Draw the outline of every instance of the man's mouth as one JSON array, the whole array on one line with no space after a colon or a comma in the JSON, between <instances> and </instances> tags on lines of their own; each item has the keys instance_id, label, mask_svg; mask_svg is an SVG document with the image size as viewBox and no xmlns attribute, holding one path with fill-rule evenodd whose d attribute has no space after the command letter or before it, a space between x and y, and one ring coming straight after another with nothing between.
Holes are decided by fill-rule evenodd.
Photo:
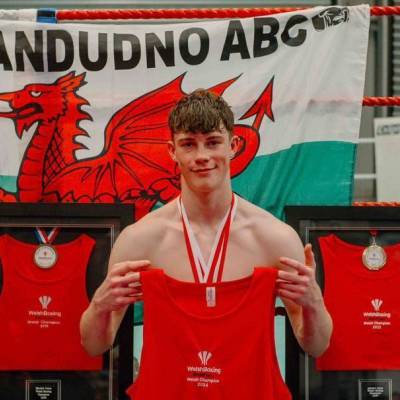
<instances>
[{"instance_id":1,"label":"man's mouth","mask_svg":"<svg viewBox=\"0 0 400 400\"><path fill-rule=\"evenodd\" d=\"M211 171L215 169L217 167L212 167L214 168L207 168L197 169L193 170L193 172L198 173L206 173Z\"/></svg>"}]
</instances>

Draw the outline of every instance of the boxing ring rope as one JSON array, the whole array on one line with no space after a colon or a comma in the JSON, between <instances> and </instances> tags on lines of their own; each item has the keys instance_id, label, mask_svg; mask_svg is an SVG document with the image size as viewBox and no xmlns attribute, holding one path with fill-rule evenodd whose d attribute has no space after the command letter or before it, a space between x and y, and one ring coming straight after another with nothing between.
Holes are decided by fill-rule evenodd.
<instances>
[{"instance_id":1,"label":"boxing ring rope","mask_svg":"<svg viewBox=\"0 0 400 400\"><path fill-rule=\"evenodd\" d=\"M374 207L378 206L387 207L400 207L400 202L394 201L387 201L375 202L371 201L365 202L361 201L357 201L352 203L353 206L365 206Z\"/></svg>"},{"instance_id":2,"label":"boxing ring rope","mask_svg":"<svg viewBox=\"0 0 400 400\"><path fill-rule=\"evenodd\" d=\"M282 8L233 8L191 9L105 9L83 10L60 10L56 11L56 17L58 21L69 20L110 20L149 19L202 19L225 18L241 18L258 16L297 11L307 9L304 7L284 7ZM374 6L370 8L372 16L377 16L400 15L400 6Z\"/></svg>"},{"instance_id":3,"label":"boxing ring rope","mask_svg":"<svg viewBox=\"0 0 400 400\"><path fill-rule=\"evenodd\" d=\"M57 21L105 20L131 20L182 19L202 19L243 18L297 11L307 9L304 7L283 7L279 8L229 8L197 9L108 9L86 10L56 10L56 17ZM400 106L400 96L395 97L363 97L363 106L370 107ZM370 9L371 16L393 16L400 15L400 6L372 6ZM400 202L354 202L353 206L383 206L400 207Z\"/></svg>"}]
</instances>

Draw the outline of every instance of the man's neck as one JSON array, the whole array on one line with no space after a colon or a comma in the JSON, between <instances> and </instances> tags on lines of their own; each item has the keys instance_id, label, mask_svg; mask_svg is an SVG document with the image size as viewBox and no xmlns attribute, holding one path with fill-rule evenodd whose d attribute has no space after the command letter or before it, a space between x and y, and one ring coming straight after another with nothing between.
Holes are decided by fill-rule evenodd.
<instances>
[{"instance_id":1,"label":"man's neck","mask_svg":"<svg viewBox=\"0 0 400 400\"><path fill-rule=\"evenodd\" d=\"M192 191L184 185L182 185L182 201L191 224L204 225L208 225L212 226L218 224L225 215L230 206L232 199L232 190L230 186L224 187L212 192L204 193L196 193Z\"/></svg>"}]
</instances>

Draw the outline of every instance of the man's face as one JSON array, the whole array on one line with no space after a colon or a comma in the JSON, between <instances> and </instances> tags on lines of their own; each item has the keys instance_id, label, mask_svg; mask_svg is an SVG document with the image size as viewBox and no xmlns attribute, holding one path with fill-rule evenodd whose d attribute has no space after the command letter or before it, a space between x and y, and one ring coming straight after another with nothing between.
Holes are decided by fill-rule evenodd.
<instances>
[{"instance_id":1,"label":"man's face","mask_svg":"<svg viewBox=\"0 0 400 400\"><path fill-rule=\"evenodd\" d=\"M221 186L225 181L230 179L230 160L234 155L237 148L237 137L231 137L223 126L221 130L204 133L178 132L174 134L173 141L169 142L169 151L172 158L176 161L181 172L181 176L192 191L209 192L214 190Z\"/></svg>"}]
</instances>

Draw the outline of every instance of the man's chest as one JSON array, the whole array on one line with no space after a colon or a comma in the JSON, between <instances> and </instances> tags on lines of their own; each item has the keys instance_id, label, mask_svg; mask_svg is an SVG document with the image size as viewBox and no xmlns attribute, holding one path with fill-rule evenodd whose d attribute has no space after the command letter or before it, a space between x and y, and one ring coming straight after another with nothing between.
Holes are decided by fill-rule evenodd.
<instances>
[{"instance_id":1,"label":"man's chest","mask_svg":"<svg viewBox=\"0 0 400 400\"><path fill-rule=\"evenodd\" d=\"M222 277L223 281L238 279L242 278L251 274L255 266L271 266L276 262L271 255L271 252L260 243L249 236L234 234L231 234L227 243L225 262L219 268L223 268ZM190 260L187 241L185 241L183 234L166 237L160 244L154 246L153 250L149 256L152 265L163 269L167 274L176 279L188 281L194 281L192 264ZM199 240L199 247L206 265L213 257L213 241ZM218 250L215 256L218 257Z\"/></svg>"}]
</instances>

